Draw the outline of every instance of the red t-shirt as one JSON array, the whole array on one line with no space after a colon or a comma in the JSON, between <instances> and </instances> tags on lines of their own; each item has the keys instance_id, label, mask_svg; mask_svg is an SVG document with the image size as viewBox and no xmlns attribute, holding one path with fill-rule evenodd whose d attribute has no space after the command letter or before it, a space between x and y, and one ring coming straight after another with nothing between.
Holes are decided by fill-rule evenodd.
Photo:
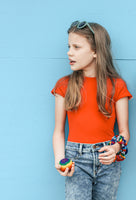
<instances>
[{"instance_id":1,"label":"red t-shirt","mask_svg":"<svg viewBox=\"0 0 136 200\"><path fill-rule=\"evenodd\" d=\"M69 126L69 130L68 141L72 142L83 143L97 143L111 140L111 139L114 135L114 126L116 117L115 106L116 101L124 97L128 97L131 100L132 96L128 90L126 84L121 78L117 78L115 84L115 93L113 97L112 106L112 116L108 119L98 110L97 99L96 100L97 92L97 82L96 77L85 77L85 79L83 85L83 89L81 90L82 102L77 111L67 111L68 120ZM65 97L66 92L69 78L67 77L63 77L57 81L56 86L55 92L63 97ZM112 89L112 84L110 80L111 79L107 79L107 95L108 97ZM54 87L51 91L52 94L54 94Z\"/></svg>"}]
</instances>

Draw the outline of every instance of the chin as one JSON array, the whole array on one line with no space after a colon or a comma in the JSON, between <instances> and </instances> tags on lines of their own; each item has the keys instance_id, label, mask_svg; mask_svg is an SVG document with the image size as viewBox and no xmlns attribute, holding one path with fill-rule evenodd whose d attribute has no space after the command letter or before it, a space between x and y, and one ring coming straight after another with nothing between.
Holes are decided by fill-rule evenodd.
<instances>
[{"instance_id":1,"label":"chin","mask_svg":"<svg viewBox=\"0 0 136 200\"><path fill-rule=\"evenodd\" d=\"M71 70L76 71L82 70L79 68L77 68L73 66L71 66Z\"/></svg>"}]
</instances>

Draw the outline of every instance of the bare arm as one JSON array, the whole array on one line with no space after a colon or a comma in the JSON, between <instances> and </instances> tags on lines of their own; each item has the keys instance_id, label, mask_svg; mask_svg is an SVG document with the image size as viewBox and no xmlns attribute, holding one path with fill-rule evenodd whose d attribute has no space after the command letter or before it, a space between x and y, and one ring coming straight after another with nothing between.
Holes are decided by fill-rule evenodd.
<instances>
[{"instance_id":1,"label":"bare arm","mask_svg":"<svg viewBox=\"0 0 136 200\"><path fill-rule=\"evenodd\" d=\"M119 134L123 136L124 136L125 140L126 138L127 144L130 138L129 128L128 121L128 97L125 97L121 99L116 102L116 109L117 119L119 130Z\"/></svg>"},{"instance_id":2,"label":"bare arm","mask_svg":"<svg viewBox=\"0 0 136 200\"><path fill-rule=\"evenodd\" d=\"M123 137L126 139L127 143L128 143L130 136L129 130L128 119L128 97L125 97L121 99L116 102L116 111L117 119L119 130L119 135L125 136ZM120 150L120 145L117 143L114 145L116 153Z\"/></svg>"},{"instance_id":3,"label":"bare arm","mask_svg":"<svg viewBox=\"0 0 136 200\"><path fill-rule=\"evenodd\" d=\"M58 95L56 95L55 98L55 127L53 135L53 146L55 161L55 166L59 173L63 176L72 176L74 172L75 167L75 163L72 164L72 167L70 171L69 171L68 167L65 171L65 172L60 171L60 167L59 162L61 159L65 158L65 128L66 112L64 104L64 100L65 100L62 96Z\"/></svg>"},{"instance_id":4,"label":"bare arm","mask_svg":"<svg viewBox=\"0 0 136 200\"><path fill-rule=\"evenodd\" d=\"M56 95L55 98L55 126L53 136L53 146L55 161L55 166L58 162L59 164L59 161L65 157L65 128L66 112L64 106L64 98L62 96L58 95Z\"/></svg>"},{"instance_id":5,"label":"bare arm","mask_svg":"<svg viewBox=\"0 0 136 200\"><path fill-rule=\"evenodd\" d=\"M122 98L117 101L115 107L116 105L116 111L117 119L119 130L119 135L125 136L123 137L126 139L127 143L128 143L130 136L129 132L128 119L128 97L123 97L125 98ZM105 153L101 153L103 154L99 155L100 161L101 162L104 164L111 164L113 161L117 152L120 150L120 145L117 143L111 146L106 146L101 148L100 152L104 151L108 151Z\"/></svg>"}]
</instances>

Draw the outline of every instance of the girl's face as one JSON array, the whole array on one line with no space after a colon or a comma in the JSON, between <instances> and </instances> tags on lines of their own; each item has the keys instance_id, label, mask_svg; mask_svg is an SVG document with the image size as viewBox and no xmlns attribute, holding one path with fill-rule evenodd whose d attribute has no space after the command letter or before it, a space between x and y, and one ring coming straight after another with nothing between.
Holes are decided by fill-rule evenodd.
<instances>
[{"instance_id":1,"label":"girl's face","mask_svg":"<svg viewBox=\"0 0 136 200\"><path fill-rule=\"evenodd\" d=\"M91 46L87 39L83 36L75 33L70 32L72 33L69 33L69 37L68 39L69 45L69 49L68 54L67 52L70 61L71 69L74 71L80 70L82 69L85 73L86 75L93 70L94 71L95 71L96 61L96 54L91 48Z\"/></svg>"}]
</instances>

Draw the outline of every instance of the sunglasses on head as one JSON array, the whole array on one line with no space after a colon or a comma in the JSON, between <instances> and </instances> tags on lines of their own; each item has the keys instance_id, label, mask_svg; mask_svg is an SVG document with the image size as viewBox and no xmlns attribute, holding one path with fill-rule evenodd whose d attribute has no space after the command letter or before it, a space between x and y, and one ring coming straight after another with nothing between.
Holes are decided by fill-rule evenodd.
<instances>
[{"instance_id":1,"label":"sunglasses on head","mask_svg":"<svg viewBox=\"0 0 136 200\"><path fill-rule=\"evenodd\" d=\"M76 21L72 23L71 26L72 27L76 26L78 29L81 29L85 27L85 26L89 26L88 27L93 34L94 34L94 32L92 28L91 27L88 22L84 21L82 22Z\"/></svg>"}]
</instances>

